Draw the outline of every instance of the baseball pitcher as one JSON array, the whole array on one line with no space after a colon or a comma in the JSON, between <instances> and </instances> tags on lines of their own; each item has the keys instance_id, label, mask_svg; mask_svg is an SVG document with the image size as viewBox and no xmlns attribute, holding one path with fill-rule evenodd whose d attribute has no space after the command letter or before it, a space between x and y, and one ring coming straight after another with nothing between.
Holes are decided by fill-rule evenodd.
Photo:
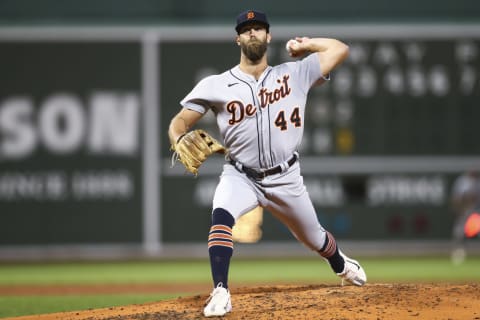
<instances>
[{"instance_id":1,"label":"baseball pitcher","mask_svg":"<svg viewBox=\"0 0 480 320\"><path fill-rule=\"evenodd\" d=\"M334 236L323 228L318 219L300 173L300 159L297 151L304 131L304 118L307 95L310 89L328 81L330 72L348 56L348 46L337 39L298 37L287 42L287 49L290 55L298 60L274 66L268 65L266 51L271 40L270 25L264 12L249 10L238 15L235 29L237 33L234 41L240 50L240 63L221 74L207 77L200 81L181 102L183 109L172 119L169 129L169 136L176 158L185 164L186 168L195 174L202 163L213 152L226 153L226 160L214 197L208 245L213 281L213 290L203 312L205 316L222 316L231 311L232 306L228 282L229 265L233 250L232 227L240 217L258 206L267 210L287 226L296 239L326 259L335 273L344 280L358 286L364 285L367 279L364 270L357 261L349 258L338 248ZM205 132L198 133L193 127L208 110L213 110L223 141L216 141Z\"/></svg>"}]
</instances>

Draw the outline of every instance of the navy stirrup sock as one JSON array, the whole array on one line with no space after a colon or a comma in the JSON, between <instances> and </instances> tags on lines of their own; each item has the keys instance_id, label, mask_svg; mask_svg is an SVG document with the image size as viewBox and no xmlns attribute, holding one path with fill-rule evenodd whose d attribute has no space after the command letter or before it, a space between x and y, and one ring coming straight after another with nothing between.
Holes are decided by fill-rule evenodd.
<instances>
[{"instance_id":1,"label":"navy stirrup sock","mask_svg":"<svg viewBox=\"0 0 480 320\"><path fill-rule=\"evenodd\" d=\"M224 288L228 289L228 275L230 260L233 253L233 249L232 228L235 221L232 215L228 211L218 208L213 211L212 218L212 223L209 234L208 241L208 245L211 269L214 286L216 288L220 283Z\"/></svg>"},{"instance_id":2,"label":"navy stirrup sock","mask_svg":"<svg viewBox=\"0 0 480 320\"><path fill-rule=\"evenodd\" d=\"M331 267L335 273L339 273L343 272L344 268L345 262L342 256L340 255L335 239L332 234L327 231L326 230L325 243L319 253L321 256L327 259Z\"/></svg>"}]
</instances>

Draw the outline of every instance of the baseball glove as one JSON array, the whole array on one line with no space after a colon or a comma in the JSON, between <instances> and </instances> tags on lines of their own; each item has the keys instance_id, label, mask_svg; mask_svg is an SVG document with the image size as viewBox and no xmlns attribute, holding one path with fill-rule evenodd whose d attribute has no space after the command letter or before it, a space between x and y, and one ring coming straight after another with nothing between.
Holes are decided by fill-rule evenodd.
<instances>
[{"instance_id":1,"label":"baseball glove","mask_svg":"<svg viewBox=\"0 0 480 320\"><path fill-rule=\"evenodd\" d=\"M180 161L188 171L196 175L198 174L198 169L207 158L214 153L220 153L225 154L227 151L223 145L203 130L199 129L190 131L179 138L176 144L171 146L171 148L174 152L172 159L172 166L176 160Z\"/></svg>"}]
</instances>

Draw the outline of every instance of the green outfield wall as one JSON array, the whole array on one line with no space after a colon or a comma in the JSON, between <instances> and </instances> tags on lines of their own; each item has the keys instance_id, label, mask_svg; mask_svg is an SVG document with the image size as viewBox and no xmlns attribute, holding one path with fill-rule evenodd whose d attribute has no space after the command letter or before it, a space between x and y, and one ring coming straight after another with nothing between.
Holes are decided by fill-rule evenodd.
<instances>
[{"instance_id":1,"label":"green outfield wall","mask_svg":"<svg viewBox=\"0 0 480 320\"><path fill-rule=\"evenodd\" d=\"M94 0L76 1L44 0L40 2L33 0L5 0L0 2L0 23L9 24L111 24L160 24L169 23L192 24L232 23L239 12L253 8L266 11L273 23L345 23L372 22L443 22L457 23L468 21L478 21L480 17L480 4L474 0L461 0L457 1L441 0L434 2L424 0L416 1L412 0L396 1L373 0L365 1L345 0L324 2L326 1L298 0L294 2L283 0L272 0L262 1L186 0L182 1L172 0L139 0L134 2L126 0Z\"/></svg>"},{"instance_id":2,"label":"green outfield wall","mask_svg":"<svg viewBox=\"0 0 480 320\"><path fill-rule=\"evenodd\" d=\"M224 159L214 156L202 167L198 178L189 177L179 164L171 168L167 130L170 119L180 109L179 102L202 77L228 69L236 64L239 54L230 25L194 27L189 26L137 27L1 27L0 35L0 247L20 247L62 245L134 244L156 252L165 244L204 242L208 231L211 199ZM480 28L477 24L456 26L447 25L389 24L381 27L360 25L318 25L293 27L281 24L275 27L274 42L269 50L270 62L275 64L289 59L284 50L285 40L298 34L336 36L350 45L350 58L332 76L332 82L311 91L305 119L305 137L300 149L305 181L322 223L342 240L449 240L452 221L450 194L453 181L459 174L480 164L477 123L480 115L477 105L480 89ZM264 240L273 241L294 240L286 229L266 213L263 230ZM213 117L209 115L199 125L218 136Z\"/></svg>"}]
</instances>

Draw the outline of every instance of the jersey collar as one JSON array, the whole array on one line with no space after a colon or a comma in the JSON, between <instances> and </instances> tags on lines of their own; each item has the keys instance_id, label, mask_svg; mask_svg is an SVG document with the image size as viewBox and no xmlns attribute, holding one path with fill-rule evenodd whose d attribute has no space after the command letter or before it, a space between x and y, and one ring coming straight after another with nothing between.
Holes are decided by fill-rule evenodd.
<instances>
[{"instance_id":1,"label":"jersey collar","mask_svg":"<svg viewBox=\"0 0 480 320\"><path fill-rule=\"evenodd\" d=\"M267 67L263 72L258 80L258 81L251 75L244 72L240 69L239 64L231 69L232 74L240 79L249 83L253 83L262 82L265 76L268 74L272 67L271 66L267 66Z\"/></svg>"}]
</instances>

